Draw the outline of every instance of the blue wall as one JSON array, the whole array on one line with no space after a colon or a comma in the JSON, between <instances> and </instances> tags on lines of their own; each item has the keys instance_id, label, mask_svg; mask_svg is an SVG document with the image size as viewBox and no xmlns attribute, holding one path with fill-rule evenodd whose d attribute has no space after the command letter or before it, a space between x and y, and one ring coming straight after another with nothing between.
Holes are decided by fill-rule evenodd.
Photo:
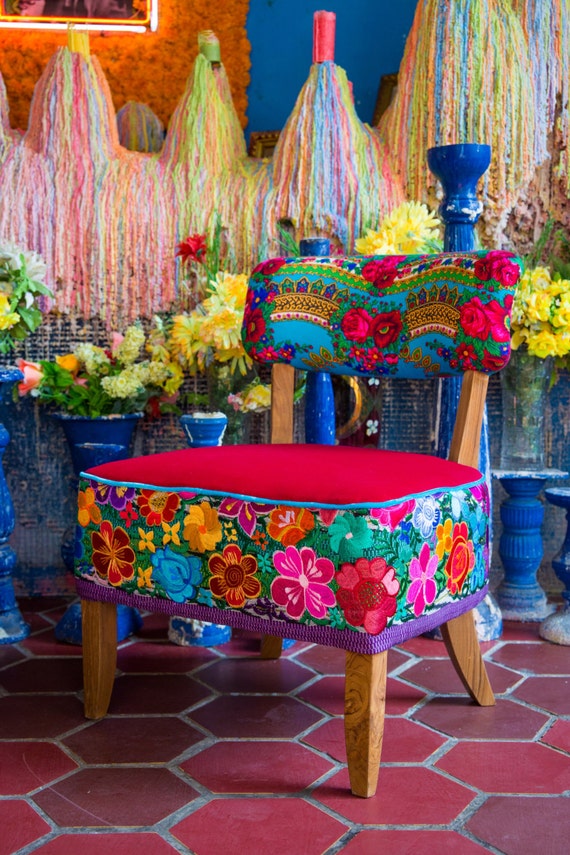
<instances>
[{"instance_id":1,"label":"blue wall","mask_svg":"<svg viewBox=\"0 0 570 855\"><path fill-rule=\"evenodd\" d=\"M353 85L357 112L362 121L371 123L381 75L398 72L405 42L412 23L417 0L398 0L394 3L383 0L273 0L250 0L247 29L251 47L251 79L248 91L248 125L246 131L281 130L293 108L300 90L307 78L312 61L313 13L322 9L336 13L336 39L335 62L345 70Z\"/></svg>"}]
</instances>

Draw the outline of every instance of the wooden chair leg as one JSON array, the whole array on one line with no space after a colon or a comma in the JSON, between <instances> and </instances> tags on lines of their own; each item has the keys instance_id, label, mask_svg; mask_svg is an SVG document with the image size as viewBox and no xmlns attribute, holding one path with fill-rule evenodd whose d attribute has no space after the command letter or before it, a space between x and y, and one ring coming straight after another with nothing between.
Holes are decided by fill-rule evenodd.
<instances>
[{"instance_id":1,"label":"wooden chair leg","mask_svg":"<svg viewBox=\"0 0 570 855\"><path fill-rule=\"evenodd\" d=\"M283 639L280 637L276 637L268 635L264 635L262 638L261 647L261 652L260 654L262 659L277 659L281 656Z\"/></svg>"},{"instance_id":2,"label":"wooden chair leg","mask_svg":"<svg viewBox=\"0 0 570 855\"><path fill-rule=\"evenodd\" d=\"M475 625L473 612L469 611L450 621L441 626L441 631L448 653L457 672L469 694L479 705L486 706L494 705L495 700L482 657Z\"/></svg>"},{"instance_id":3,"label":"wooden chair leg","mask_svg":"<svg viewBox=\"0 0 570 855\"><path fill-rule=\"evenodd\" d=\"M117 656L117 609L115 604L88 600L82 600L82 635L83 657L84 699L84 714L87 719L99 719L105 716L109 706L115 675Z\"/></svg>"},{"instance_id":4,"label":"wooden chair leg","mask_svg":"<svg viewBox=\"0 0 570 855\"><path fill-rule=\"evenodd\" d=\"M360 654L347 652L346 662L345 711L345 736L349 775L352 794L366 798L373 796L376 791L379 770L384 724L387 666L387 651L376 654Z\"/></svg>"}]
</instances>

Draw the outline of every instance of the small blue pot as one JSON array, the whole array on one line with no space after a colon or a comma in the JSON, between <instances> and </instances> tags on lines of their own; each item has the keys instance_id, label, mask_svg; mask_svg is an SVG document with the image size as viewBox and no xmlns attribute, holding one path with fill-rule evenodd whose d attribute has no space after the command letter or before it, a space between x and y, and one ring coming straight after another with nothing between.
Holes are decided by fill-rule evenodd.
<instances>
[{"instance_id":1,"label":"small blue pot","mask_svg":"<svg viewBox=\"0 0 570 855\"><path fill-rule=\"evenodd\" d=\"M180 417L180 422L186 435L189 446L194 448L212 446L220 446L227 426L227 416L221 413L217 413L211 416L206 414L199 415L197 414L185 414Z\"/></svg>"}]
</instances>

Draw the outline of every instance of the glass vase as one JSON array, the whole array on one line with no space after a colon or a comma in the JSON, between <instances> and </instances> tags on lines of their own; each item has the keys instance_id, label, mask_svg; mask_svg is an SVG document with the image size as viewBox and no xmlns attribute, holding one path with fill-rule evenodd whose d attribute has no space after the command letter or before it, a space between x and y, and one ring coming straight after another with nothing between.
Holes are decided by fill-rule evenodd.
<instances>
[{"instance_id":1,"label":"glass vase","mask_svg":"<svg viewBox=\"0 0 570 855\"><path fill-rule=\"evenodd\" d=\"M501 373L502 406L503 410L500 468L507 471L542 471L545 466L545 414L553 370L553 357L540 358L529 354L527 350L520 349L512 352L510 360Z\"/></svg>"}]
</instances>

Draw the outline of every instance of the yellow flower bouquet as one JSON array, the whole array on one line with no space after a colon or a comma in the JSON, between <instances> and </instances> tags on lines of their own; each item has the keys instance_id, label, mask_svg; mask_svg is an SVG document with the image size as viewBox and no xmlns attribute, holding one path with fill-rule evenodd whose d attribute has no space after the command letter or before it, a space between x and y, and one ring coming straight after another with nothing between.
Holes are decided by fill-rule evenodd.
<instances>
[{"instance_id":1,"label":"yellow flower bouquet","mask_svg":"<svg viewBox=\"0 0 570 855\"><path fill-rule=\"evenodd\" d=\"M525 347L530 355L544 359L549 356L564 357L570 352L570 280L560 278L558 274L552 275L547 267L539 266L525 272L522 277L514 299L511 323L513 351Z\"/></svg>"},{"instance_id":2,"label":"yellow flower bouquet","mask_svg":"<svg viewBox=\"0 0 570 855\"><path fill-rule=\"evenodd\" d=\"M48 309L48 298L53 296L51 290L45 285L46 265L37 253L23 249L9 242L1 242L0 247L0 353L8 353L18 342L23 340L38 327L43 319L43 312Z\"/></svg>"},{"instance_id":3,"label":"yellow flower bouquet","mask_svg":"<svg viewBox=\"0 0 570 855\"><path fill-rule=\"evenodd\" d=\"M356 251L363 255L401 255L441 251L442 245L439 237L441 224L438 218L429 210L425 204L417 202L405 202L396 208L382 220L377 230L367 229L365 236L358 239L355 244Z\"/></svg>"}]
</instances>

